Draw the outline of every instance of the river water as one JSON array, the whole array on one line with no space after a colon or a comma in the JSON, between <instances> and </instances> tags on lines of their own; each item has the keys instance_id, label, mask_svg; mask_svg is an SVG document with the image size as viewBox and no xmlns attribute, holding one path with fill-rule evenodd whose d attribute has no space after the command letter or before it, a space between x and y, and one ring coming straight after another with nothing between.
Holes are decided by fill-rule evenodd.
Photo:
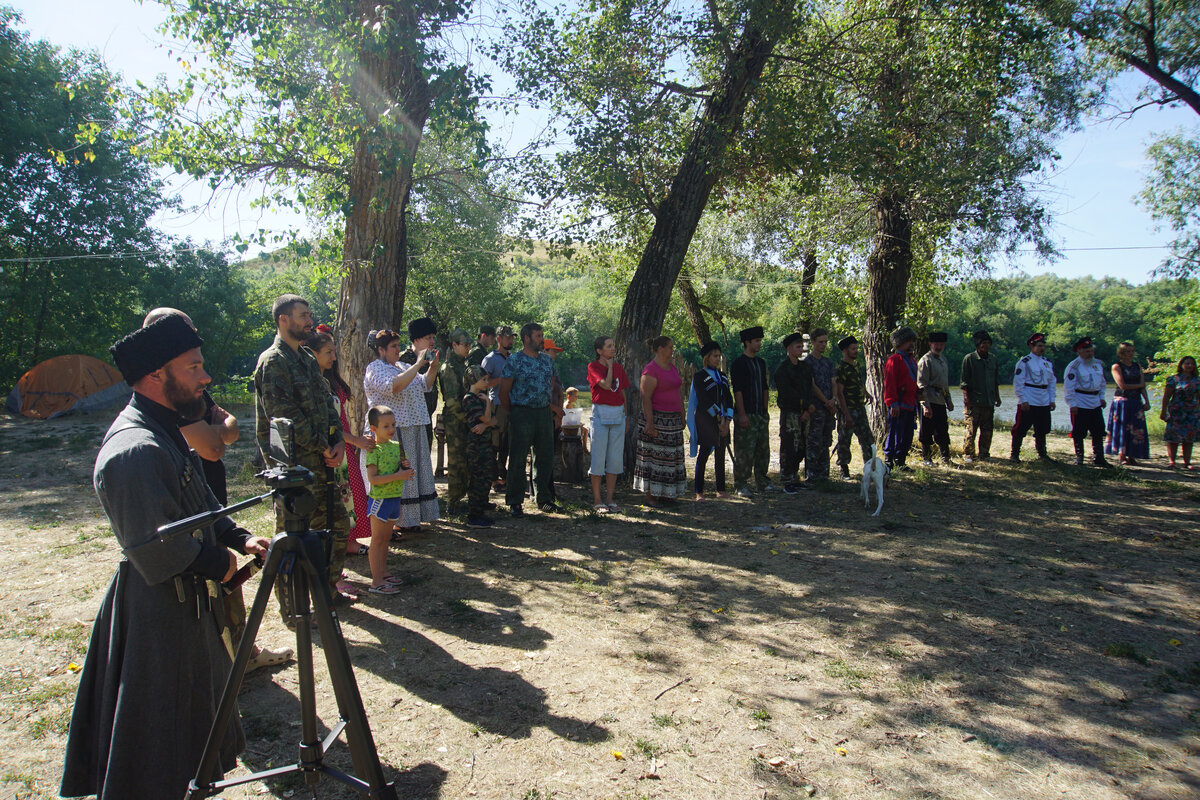
<instances>
[{"instance_id":1,"label":"river water","mask_svg":"<svg viewBox=\"0 0 1200 800\"><path fill-rule=\"evenodd\" d=\"M1014 421L1017 407L1014 391L1011 385L999 386L1002 404L995 413L996 419L1010 422ZM1070 414L1063 398L1064 391L1061 382L1057 386L1056 408L1052 413L1052 427L1057 430L1070 430ZM1161 406L1161 392L1155 384L1148 387L1151 403L1151 409L1146 415L1156 417ZM951 419L962 421L963 417L961 406L961 392L957 387L953 387L951 396L956 408L949 415ZM1106 400L1111 403L1113 386L1109 384L1106 393ZM1107 407L1104 415L1107 422Z\"/></svg>"}]
</instances>

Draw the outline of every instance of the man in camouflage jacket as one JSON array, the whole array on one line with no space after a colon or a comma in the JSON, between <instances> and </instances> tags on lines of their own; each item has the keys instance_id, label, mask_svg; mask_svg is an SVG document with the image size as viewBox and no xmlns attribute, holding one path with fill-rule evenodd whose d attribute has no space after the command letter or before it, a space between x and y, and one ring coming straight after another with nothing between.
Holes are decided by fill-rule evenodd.
<instances>
[{"instance_id":1,"label":"man in camouflage jacket","mask_svg":"<svg viewBox=\"0 0 1200 800\"><path fill-rule=\"evenodd\" d=\"M308 488L316 499L309 528L332 531L334 557L330 561L328 574L331 598L341 597L335 586L341 575L349 532L349 519L332 471L344 458L344 445L340 420L330 389L314 357L301 343L314 329L308 302L295 295L284 295L276 299L272 310L278 331L272 345L260 355L254 374L257 443L266 463L270 464L270 419L285 418L292 420L296 464L308 468L317 480ZM293 628L291 597L285 580L276 583L276 593L285 624ZM276 532L283 531L283 514L277 509Z\"/></svg>"},{"instance_id":2,"label":"man in camouflage jacket","mask_svg":"<svg viewBox=\"0 0 1200 800\"><path fill-rule=\"evenodd\" d=\"M468 485L468 467L466 457L467 433L465 412L462 407L462 398L466 390L465 384L466 360L470 347L470 338L464 329L455 328L450 335L451 352L439 369L439 383L443 398L442 418L446 436L448 470L446 499L449 509L466 496Z\"/></svg>"}]
</instances>

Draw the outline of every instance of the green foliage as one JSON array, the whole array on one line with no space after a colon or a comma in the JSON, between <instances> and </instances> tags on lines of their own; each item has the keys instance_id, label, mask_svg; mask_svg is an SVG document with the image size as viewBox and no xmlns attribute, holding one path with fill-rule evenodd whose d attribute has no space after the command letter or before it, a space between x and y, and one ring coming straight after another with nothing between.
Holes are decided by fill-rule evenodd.
<instances>
[{"instance_id":1,"label":"green foliage","mask_svg":"<svg viewBox=\"0 0 1200 800\"><path fill-rule=\"evenodd\" d=\"M516 302L513 290L504 282L501 261L511 243L503 233L511 214L510 202L502 197L489 174L475 161L471 142L458 131L436 130L422 140L415 178L408 231L410 257L405 318L427 315L437 323L439 331L448 335L453 327L462 327L474 336L480 324L511 320L508 316Z\"/></svg>"},{"instance_id":2,"label":"green foliage","mask_svg":"<svg viewBox=\"0 0 1200 800\"><path fill-rule=\"evenodd\" d=\"M46 42L35 42L14 27L20 20L10 9L0 7L0 142L0 249L0 321L6 345L0 350L0 383L7 384L45 357L76 352L105 356L112 341L139 323L141 290L158 257L159 238L149 225L151 218L164 204L159 183L140 155L119 139L120 129L107 100L117 85L92 53L60 53Z\"/></svg>"},{"instance_id":3,"label":"green foliage","mask_svg":"<svg viewBox=\"0 0 1200 800\"><path fill-rule=\"evenodd\" d=\"M1179 309L1164 320L1165 343L1156 355L1163 360L1175 364L1183 357L1189 355L1200 359L1200 285L1195 281L1190 281L1191 290L1179 300Z\"/></svg>"},{"instance_id":4,"label":"green foliage","mask_svg":"<svg viewBox=\"0 0 1200 800\"><path fill-rule=\"evenodd\" d=\"M1157 137L1149 147L1147 153L1152 165L1139 199L1156 220L1172 229L1177 236L1172 243L1172 255L1163 263L1163 272L1175 276L1200 274L1200 127L1188 131L1184 130Z\"/></svg>"},{"instance_id":5,"label":"green foliage","mask_svg":"<svg viewBox=\"0 0 1200 800\"><path fill-rule=\"evenodd\" d=\"M204 341L205 369L218 382L228 375L231 361L245 352L260 340L269 320L269 304L264 313L261 296L256 304L253 287L245 271L230 263L225 255L193 246L190 241L178 243L166 250L149 271L139 288L142 308L148 309L163 306L179 308L190 315Z\"/></svg>"},{"instance_id":6,"label":"green foliage","mask_svg":"<svg viewBox=\"0 0 1200 800\"><path fill-rule=\"evenodd\" d=\"M350 173L353 164L376 171L380 186L411 161L426 120L410 118L415 111L397 104L397 100L414 102L439 125L455 120L482 131L474 116L473 93L485 85L469 75L438 36L467 11L460 0L429 0L350 7L332 0L298 5L280 0L159 0L171 12L164 31L197 47L199 54L181 54L177 59L187 76L179 85L140 86L132 104L156 124L146 131L156 159L215 187L254 178L269 187L264 202L301 209L320 219L338 219L351 212ZM385 206L397 198L377 197L372 201ZM417 74L391 63L399 58ZM416 91L405 98L406 79Z\"/></svg>"}]
</instances>

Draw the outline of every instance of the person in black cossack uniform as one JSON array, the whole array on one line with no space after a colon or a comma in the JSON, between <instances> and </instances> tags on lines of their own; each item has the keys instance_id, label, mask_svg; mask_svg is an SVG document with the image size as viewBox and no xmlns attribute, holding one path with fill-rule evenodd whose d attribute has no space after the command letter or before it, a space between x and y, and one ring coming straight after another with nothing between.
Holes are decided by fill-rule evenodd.
<instances>
[{"instance_id":1,"label":"person in black cossack uniform","mask_svg":"<svg viewBox=\"0 0 1200 800\"><path fill-rule=\"evenodd\" d=\"M723 355L719 344L710 341L701 348L702 367L693 374L689 399L687 420L690 437L690 455L696 459L694 486L697 501L703 499L705 472L709 455L715 453L714 463L716 482L716 497L721 498L726 496L725 452L728 446L731 421L735 412L729 378L720 369Z\"/></svg>"}]
</instances>

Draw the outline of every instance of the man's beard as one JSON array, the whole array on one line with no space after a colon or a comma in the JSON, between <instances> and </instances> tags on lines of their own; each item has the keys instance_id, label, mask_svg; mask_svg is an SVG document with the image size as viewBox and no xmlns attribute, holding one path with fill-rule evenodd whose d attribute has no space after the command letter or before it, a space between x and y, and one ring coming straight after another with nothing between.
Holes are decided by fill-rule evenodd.
<instances>
[{"instance_id":1,"label":"man's beard","mask_svg":"<svg viewBox=\"0 0 1200 800\"><path fill-rule=\"evenodd\" d=\"M302 342L308 337L311 332L311 327L302 323L289 323L288 328L289 337Z\"/></svg>"},{"instance_id":2,"label":"man's beard","mask_svg":"<svg viewBox=\"0 0 1200 800\"><path fill-rule=\"evenodd\" d=\"M184 389L175 379L171 373L167 370L164 385L164 395L176 412L185 419L192 421L198 421L205 415L206 405L203 395L197 396L193 395Z\"/></svg>"}]
</instances>

